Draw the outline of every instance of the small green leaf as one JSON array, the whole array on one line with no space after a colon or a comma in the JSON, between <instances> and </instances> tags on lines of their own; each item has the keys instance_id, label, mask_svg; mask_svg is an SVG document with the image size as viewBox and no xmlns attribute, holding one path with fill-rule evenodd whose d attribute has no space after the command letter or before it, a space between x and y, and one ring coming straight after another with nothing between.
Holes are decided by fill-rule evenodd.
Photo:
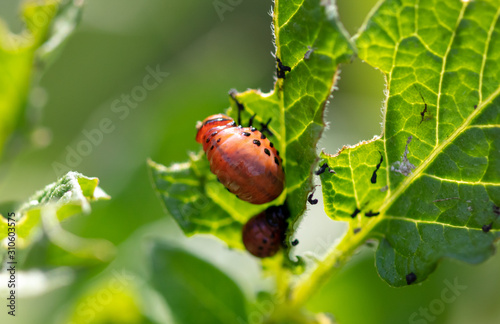
<instances>
[{"instance_id":1,"label":"small green leaf","mask_svg":"<svg viewBox=\"0 0 500 324\"><path fill-rule=\"evenodd\" d=\"M156 244L153 249L151 257L152 267L152 284L169 304L177 323L225 323L229 324L240 323L246 323L245 298L238 286L228 277L212 265L182 250L163 244Z\"/></svg>"},{"instance_id":2,"label":"small green leaf","mask_svg":"<svg viewBox=\"0 0 500 324\"><path fill-rule=\"evenodd\" d=\"M388 95L384 109L383 132L381 136L353 147L346 147L333 156L323 154L323 159L335 170L336 174L325 172L322 177L326 213L334 219L350 221L351 229L345 241L362 242L357 236L380 239L376 260L378 272L385 281L394 286L402 286L410 283L423 281L434 269L441 258L451 257L472 263L478 263L488 258L494 251L492 244L500 235L500 142L500 26L499 22L500 4L499 0L467 1L444 0L426 1L402 1L389 0L381 2L356 38L360 58L382 71L387 79ZM358 234L352 232L356 227Z\"/></svg>"},{"instance_id":3,"label":"small green leaf","mask_svg":"<svg viewBox=\"0 0 500 324\"><path fill-rule=\"evenodd\" d=\"M284 78L277 79L273 92L265 94L253 89L242 93L233 93L235 99L243 105L242 124L246 125L250 117L255 114L254 124L257 128L271 120L268 127L272 134L266 134L280 153L283 160L286 179L286 187L282 195L269 204L278 205L287 200L291 213L291 223L295 223L305 210L308 193L312 190L311 171L317 165L316 144L324 128L323 114L324 108L333 88L336 79L338 65L349 61L354 52L346 34L338 21L335 5L327 1L307 0L297 3L275 0L273 20L275 34L276 56L290 71L284 72ZM167 168L151 162L153 181L168 210L179 223L186 233L211 233L226 241L231 246L241 246L241 226L252 216L265 209L269 205L255 206L238 200L235 196L226 193L222 194L225 190L210 173L204 154L200 153L197 158L185 164L176 164ZM228 111L229 115L236 119L238 110L235 100L231 100L232 108ZM195 205L203 203L206 209L202 212Z\"/></svg>"},{"instance_id":4,"label":"small green leaf","mask_svg":"<svg viewBox=\"0 0 500 324\"><path fill-rule=\"evenodd\" d=\"M90 202L100 200L107 200L111 198L98 186L99 180L96 178L87 177L77 172L68 172L67 174L54 183L47 185L44 189L37 192L23 205L19 208L18 215L22 218L30 214L31 212L43 209L47 204L56 207L58 219L61 220L78 213L84 213L88 214L90 211Z\"/></svg>"},{"instance_id":5,"label":"small green leaf","mask_svg":"<svg viewBox=\"0 0 500 324\"><path fill-rule=\"evenodd\" d=\"M109 242L100 240L88 240L77 237L61 228L59 222L71 216L81 213L89 214L91 210L89 202L100 200L106 200L110 198L98 185L98 179L86 177L76 172L71 172L36 193L15 212L15 226L19 248L27 248L34 239L39 239L35 235L37 229L42 229L52 242L61 248L86 257L90 256L105 260L109 259L113 249ZM0 240L6 239L8 226L6 219L2 218L0 224Z\"/></svg>"}]
</instances>

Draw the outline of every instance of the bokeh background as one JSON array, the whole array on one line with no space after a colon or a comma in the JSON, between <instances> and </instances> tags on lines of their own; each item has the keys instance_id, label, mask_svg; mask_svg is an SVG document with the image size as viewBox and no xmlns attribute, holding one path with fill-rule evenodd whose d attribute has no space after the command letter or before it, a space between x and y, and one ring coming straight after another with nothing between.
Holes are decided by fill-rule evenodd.
<instances>
[{"instance_id":1,"label":"bokeh background","mask_svg":"<svg viewBox=\"0 0 500 324\"><path fill-rule=\"evenodd\" d=\"M102 118L111 118L116 128L74 168L85 175L99 177L102 188L113 197L110 201L94 204L91 215L74 217L64 223L66 229L82 237L107 239L118 247L117 259L111 264L101 264L85 270L57 266L61 260L39 262L50 275L42 277L31 276L22 281L17 318L7 317L5 307L0 307L0 323L68 323L79 299L98 287L111 267L139 274L129 287L131 292L93 319L91 323L172 323L169 308L156 298L149 300L139 293L149 262L140 247L153 237L189 251L225 271L249 297L268 283L260 278L258 262L243 252L229 251L216 241L206 237L185 238L177 226L163 210L152 188L146 166L146 159L150 158L165 165L186 160L188 151L199 151L199 145L194 141L196 121L228 108L228 89L243 91L249 88L259 88L266 92L272 88L275 70L270 17L271 1L224 1L231 9L219 15L213 1L176 1L86 0L83 20L56 60L44 73L39 84L33 89L32 104L42 109L32 117L36 125L11 139L0 165L0 212L5 213L12 203L25 201L35 191L56 180L53 162L64 163L68 147L73 148L84 138L83 131L97 128ZM412 314L433 306L437 314L430 317L414 316L414 323L500 323L500 255L480 265L474 266L451 260L444 260L433 275L424 284L398 289L389 288L378 276L374 267L373 247L366 246L307 305L312 311L333 313L340 323L412 323ZM326 116L329 126L317 147L333 154L345 144L354 144L380 133L384 80L382 74L357 59L352 65L344 66ZM294 253L303 254L312 251L320 254L341 236L345 226L328 219L322 210L321 203L310 209L296 236L301 242ZM147 67L169 72L169 76L122 120L111 110L112 102L142 83ZM340 17L349 33L353 36L375 4L375 0L338 0ZM24 27L18 16L20 1L0 1L0 16L15 33ZM456 281L467 287L450 303L439 303L447 283ZM320 187L314 196L320 199Z\"/></svg>"}]
</instances>

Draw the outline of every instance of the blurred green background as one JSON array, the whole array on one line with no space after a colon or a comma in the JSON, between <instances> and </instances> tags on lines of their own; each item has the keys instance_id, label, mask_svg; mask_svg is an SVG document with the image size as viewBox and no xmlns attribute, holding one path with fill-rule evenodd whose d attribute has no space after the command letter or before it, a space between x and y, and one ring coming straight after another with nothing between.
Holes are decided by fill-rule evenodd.
<instances>
[{"instance_id":1,"label":"blurred green background","mask_svg":"<svg viewBox=\"0 0 500 324\"><path fill-rule=\"evenodd\" d=\"M7 316L4 307L0 308L0 323L67 323L79 300L99 287L113 268L136 274L127 291L91 323L114 323L171 322L171 311L155 293L145 293L150 261L143 248L153 238L164 241L181 250L188 250L227 273L249 297L270 284L261 278L257 261L243 252L229 251L209 237L184 238L177 226L164 212L150 184L145 162L148 157L165 165L186 160L188 151L197 151L200 147L195 141L195 122L211 114L221 112L229 106L227 91L232 88L242 91L248 88L259 88L266 92L272 88L275 70L270 15L271 1L241 1L219 16L212 1L149 1L87 0L82 22L57 59L44 73L32 96L32 105L43 107L40 114L28 115L36 126L13 137L5 151L0 168L0 202L5 214L10 202L24 201L34 192L57 179L52 163L64 163L68 147L73 148L84 138L82 131L96 129L103 118L111 118L115 127L74 169L86 175L98 177L102 188L113 197L110 201L94 204L92 215L74 217L64 223L66 229L82 237L107 239L119 247L117 258L111 265L99 265L88 270L57 268L58 261L45 262L43 270L50 270L42 283L34 275L21 281L21 298L15 320ZM377 276L373 259L373 248L366 247L310 301L309 307L312 311L333 313L340 323L412 323L412 314L423 308L435 307L437 315L426 319L422 315L414 316L414 323L500 323L500 259L498 255L477 267L445 259L429 280L420 285L399 289L390 288ZM357 60L352 65L344 66L326 115L329 125L317 148L332 153L346 144L354 144L380 133L384 78L379 72ZM320 254L341 236L344 226L329 220L324 214L320 204L309 208L308 215L295 236L301 241L294 254L302 254L312 251ZM147 92L147 97L122 120L111 108L113 102L139 85L147 74L146 67L157 68L170 74L156 89ZM340 18L353 36L376 2L372 0L349 1L338 0ZM20 1L1 1L0 16L15 33L21 31L23 26L18 16ZM447 283L456 280L466 287L452 303L439 303ZM319 187L314 198L320 198Z\"/></svg>"}]
</instances>

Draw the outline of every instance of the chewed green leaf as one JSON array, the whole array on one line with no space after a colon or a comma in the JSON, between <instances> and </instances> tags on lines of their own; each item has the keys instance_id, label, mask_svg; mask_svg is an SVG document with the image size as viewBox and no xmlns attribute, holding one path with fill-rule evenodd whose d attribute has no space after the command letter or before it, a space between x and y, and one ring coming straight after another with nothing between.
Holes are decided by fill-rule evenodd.
<instances>
[{"instance_id":1,"label":"chewed green leaf","mask_svg":"<svg viewBox=\"0 0 500 324\"><path fill-rule=\"evenodd\" d=\"M165 167L149 160L149 165L154 185L164 205L177 222L186 235L192 235L198 233L209 233L218 237L234 248L243 248L241 240L241 229L244 222L258 212L261 207L252 205L236 198L223 187L209 170L208 162L202 151L198 154L190 154L190 162Z\"/></svg>"},{"instance_id":2,"label":"chewed green leaf","mask_svg":"<svg viewBox=\"0 0 500 324\"><path fill-rule=\"evenodd\" d=\"M437 0L433 1L402 1L389 0L381 2L356 39L360 58L379 69L386 75L388 90L381 137L354 147L346 147L335 156L323 155L324 160L335 170L337 174L324 173L322 179L327 213L334 219L347 220L360 231L358 235L380 239L376 263L380 275L391 285L400 286L424 280L442 257L451 257L472 263L482 262L494 252L492 244L500 235L500 55L500 0L474 1ZM347 240L355 236L349 233Z\"/></svg>"},{"instance_id":3,"label":"chewed green leaf","mask_svg":"<svg viewBox=\"0 0 500 324\"><path fill-rule=\"evenodd\" d=\"M257 90L251 90L241 93L232 92L230 114L236 121L238 114L237 102L244 106L241 123L245 126L255 113L254 126L260 129L262 124L266 124L270 132L264 132L282 156L286 180L286 187L282 195L269 204L278 205L287 201L291 212L291 223L296 222L304 211L308 193L312 190L311 173L317 162L316 144L324 128L323 114L324 108L334 86L338 65L349 61L354 52L350 42L338 20L334 4L327 1L307 0L297 3L276 0L273 15L276 51L275 55L281 62L282 66L278 66L278 77L273 91L265 94ZM255 206L238 200L235 196L227 193L211 174L205 156L199 156L184 164L177 164L167 168L150 162L153 174L153 180L167 208L187 234L202 233L212 233L225 241L231 246L241 246L241 226L252 216L265 209L268 205Z\"/></svg>"},{"instance_id":4,"label":"chewed green leaf","mask_svg":"<svg viewBox=\"0 0 500 324\"><path fill-rule=\"evenodd\" d=\"M81 212L86 213L90 213L90 202L105 199L111 199L98 185L99 181L98 178L87 177L77 172L69 172L57 181L47 186L33 195L18 211L21 217L33 210L40 209L49 204L55 205L58 208L68 205L77 205ZM61 220L73 214L61 212L59 208L58 212L58 218Z\"/></svg>"},{"instance_id":5,"label":"chewed green leaf","mask_svg":"<svg viewBox=\"0 0 500 324\"><path fill-rule=\"evenodd\" d=\"M311 171L316 165L316 145L324 128L323 114L325 105L334 85L338 65L349 61L354 52L338 19L334 4L327 1L316 1L312 0L295 4L285 1L275 1L273 21L275 34L276 58L281 60L283 65L290 67L291 71L285 73L285 78L277 80L273 93L263 94L253 91L248 91L237 95L237 99L246 107L244 116L248 118L256 113L259 122L266 122L271 118L270 128L273 133L276 146L279 150L284 161L286 180L286 199L290 209L292 222L295 222L304 211L308 193L312 190ZM232 109L230 113L234 118L237 113L236 109Z\"/></svg>"},{"instance_id":6,"label":"chewed green leaf","mask_svg":"<svg viewBox=\"0 0 500 324\"><path fill-rule=\"evenodd\" d=\"M35 228L42 226L42 214L48 210L56 214L56 221L61 221L73 215L81 213L90 213L90 202L100 200L105 200L110 198L98 185L98 179L84 176L76 172L70 172L57 181L47 186L30 197L27 202L20 207L15 213L16 227L16 233L19 239L24 240L27 245L31 234ZM0 235L0 239L5 239L7 231L2 231ZM5 218L1 221L5 225Z\"/></svg>"}]
</instances>

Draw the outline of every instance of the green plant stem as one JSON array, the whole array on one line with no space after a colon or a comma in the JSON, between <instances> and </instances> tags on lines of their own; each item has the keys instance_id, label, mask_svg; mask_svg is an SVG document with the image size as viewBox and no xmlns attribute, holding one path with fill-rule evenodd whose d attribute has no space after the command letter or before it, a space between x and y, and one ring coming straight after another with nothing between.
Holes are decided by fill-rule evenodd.
<instances>
[{"instance_id":1,"label":"green plant stem","mask_svg":"<svg viewBox=\"0 0 500 324\"><path fill-rule=\"evenodd\" d=\"M341 268L350 258L354 253L366 240L372 229L379 221L372 219L364 225L362 231L356 234L353 233L352 228L350 228L340 243L329 252L323 261L317 263L316 267L301 277L293 287L291 287L289 298L289 304L294 308L303 306L310 298L333 274L338 273Z\"/></svg>"}]
</instances>

